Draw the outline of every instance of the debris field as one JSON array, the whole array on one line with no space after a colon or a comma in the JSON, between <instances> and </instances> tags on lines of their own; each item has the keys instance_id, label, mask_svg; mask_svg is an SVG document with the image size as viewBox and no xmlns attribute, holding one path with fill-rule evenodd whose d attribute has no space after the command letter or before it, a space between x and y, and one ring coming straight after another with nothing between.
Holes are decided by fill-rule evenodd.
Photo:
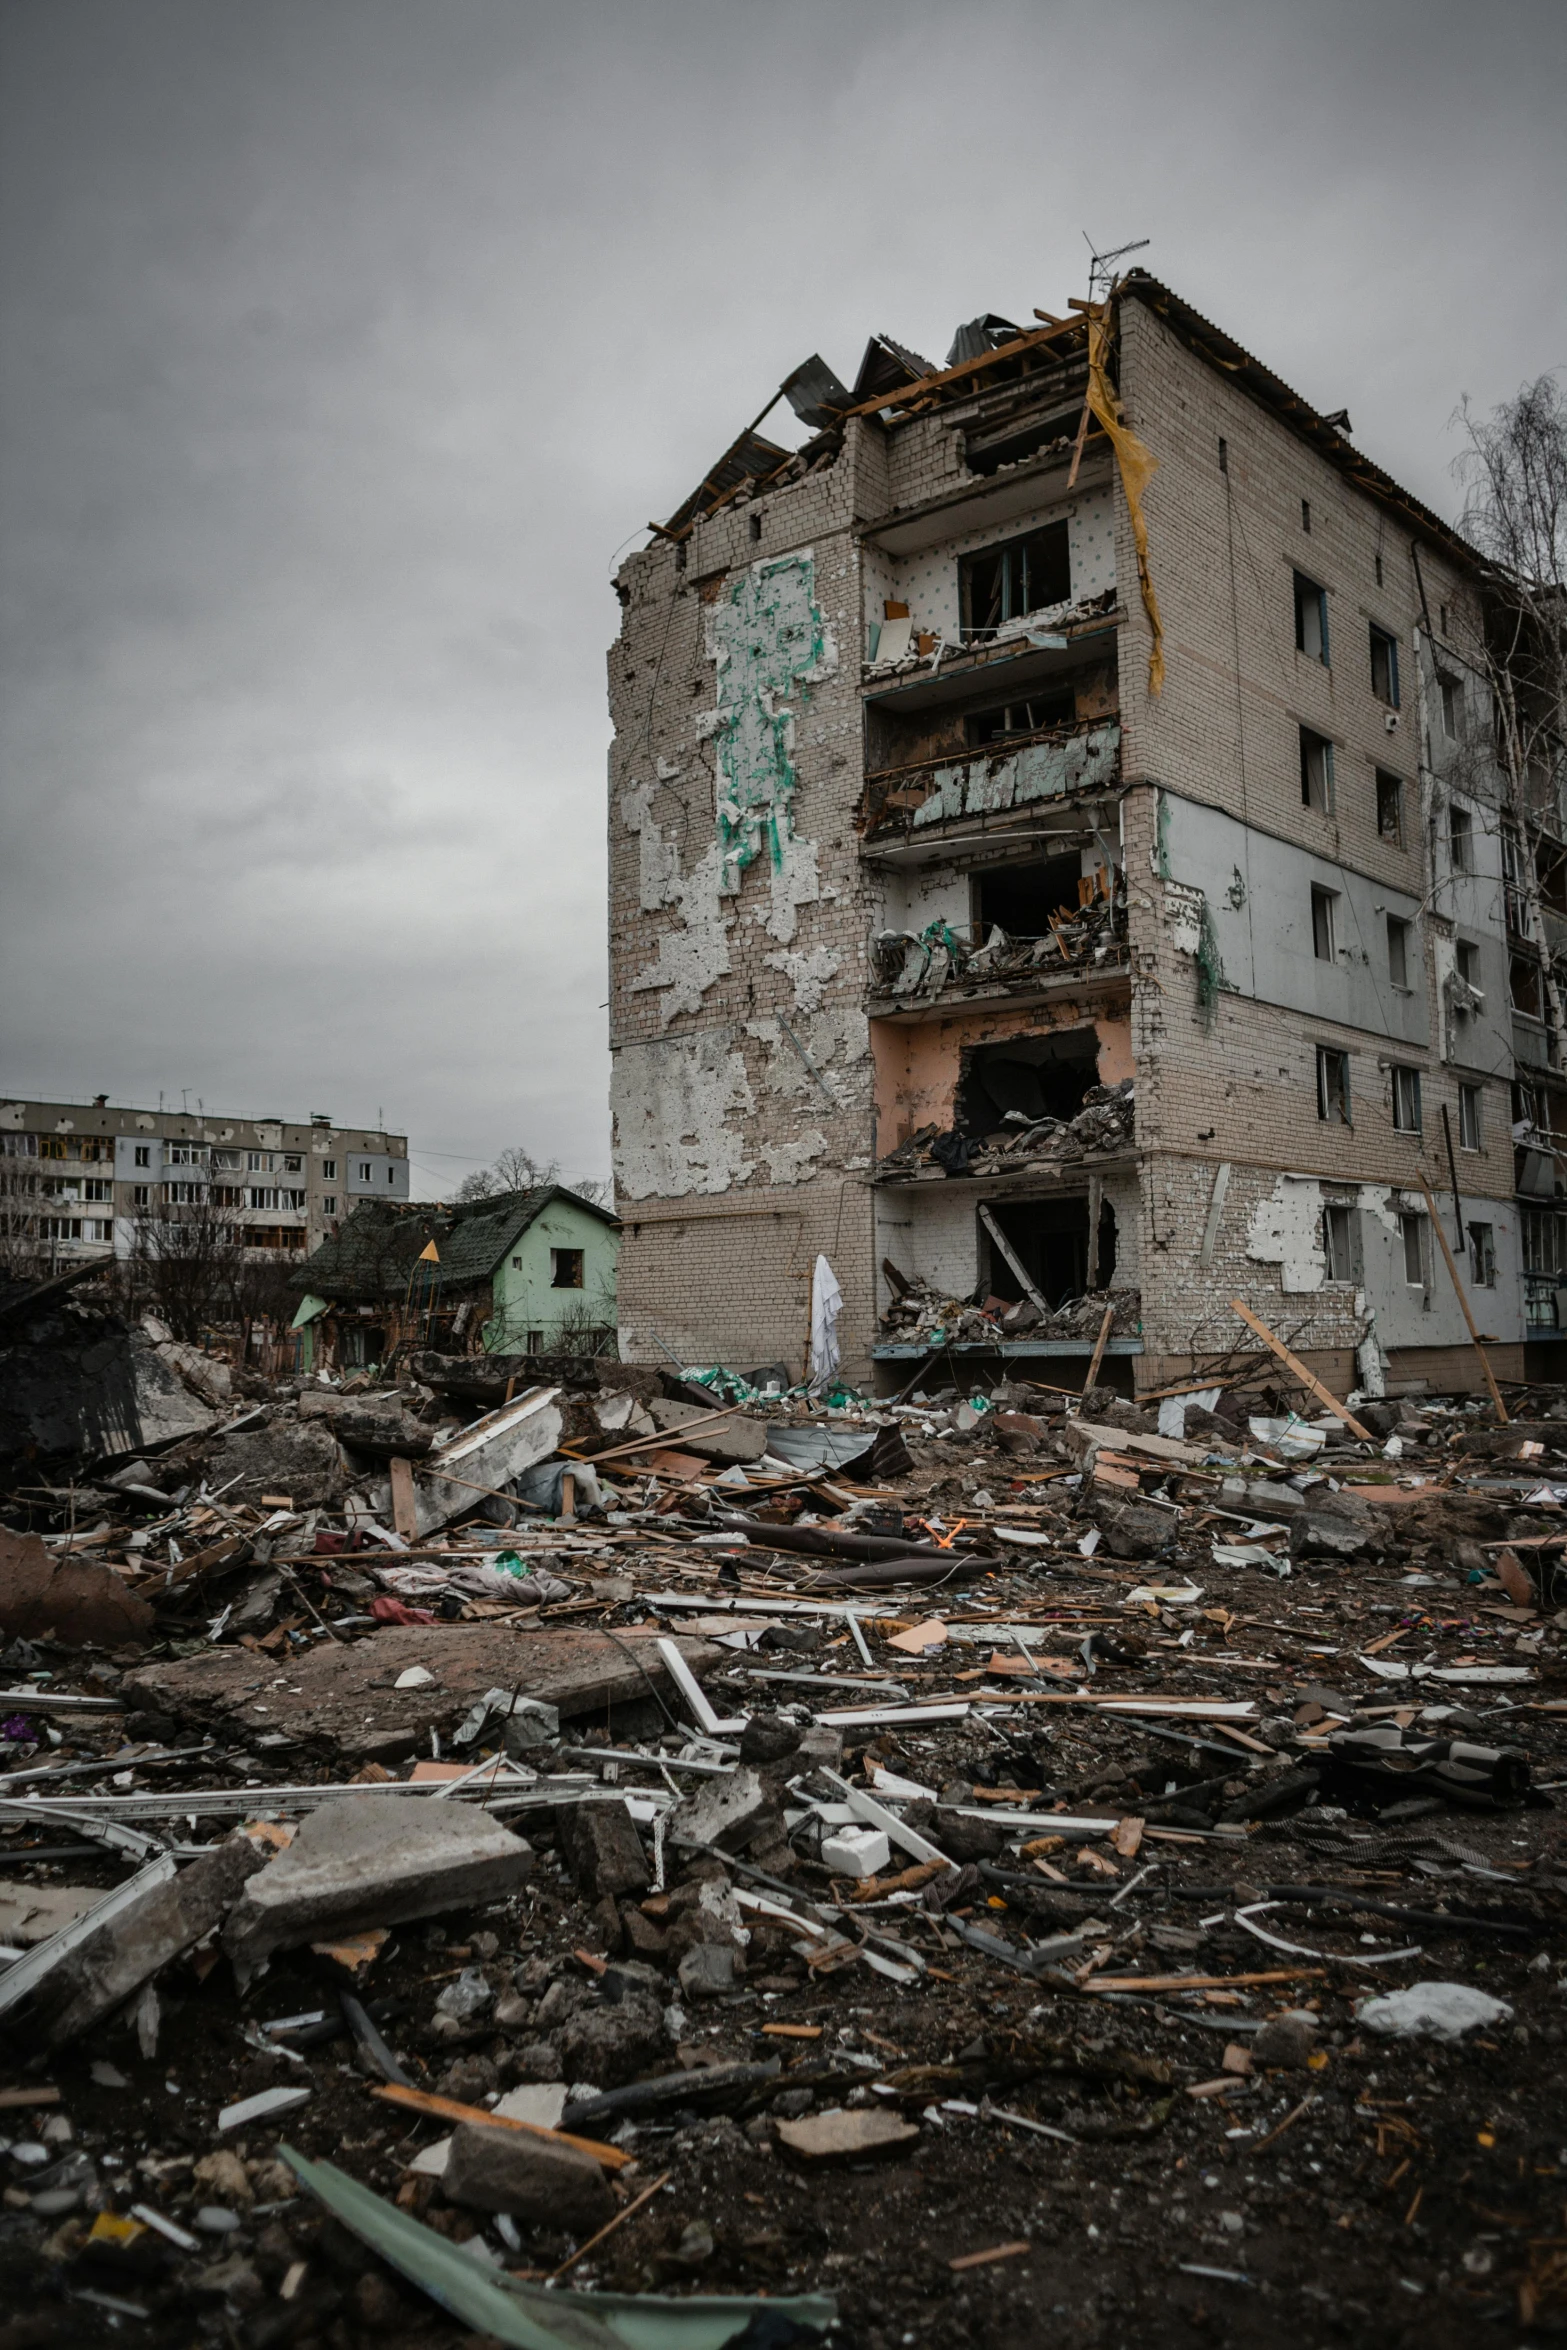
<instances>
[{"instance_id":1,"label":"debris field","mask_svg":"<svg viewBox=\"0 0 1567 2350\"><path fill-rule=\"evenodd\" d=\"M1005 2345L1545 2341L1567 2330L1566 1854L1558 1809L1567 1773L1567 1393L1515 1391L1510 1408L1425 1398L1325 1409L1270 1362L1162 1404L1019 1385L887 1403L596 1361L544 1379L427 1355L403 1381L244 1385L138 1457L13 1455L0 1534L0 2178L0 2350L113 2341L338 2350L411 2343Z\"/></svg>"}]
</instances>

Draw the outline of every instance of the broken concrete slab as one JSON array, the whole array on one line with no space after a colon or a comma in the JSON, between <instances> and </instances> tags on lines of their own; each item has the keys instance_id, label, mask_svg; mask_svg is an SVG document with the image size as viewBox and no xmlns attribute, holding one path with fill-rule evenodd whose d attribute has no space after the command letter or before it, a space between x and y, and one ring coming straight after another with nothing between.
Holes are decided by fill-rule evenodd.
<instances>
[{"instance_id":1,"label":"broken concrete slab","mask_svg":"<svg viewBox=\"0 0 1567 2350\"><path fill-rule=\"evenodd\" d=\"M501 1899L522 1883L532 1866L532 1848L482 1809L399 1795L365 1794L321 1806L304 1820L290 1845L248 1883L226 1926L223 1941L241 1975L249 1975L268 1954L370 1926L388 1927L477 1902Z\"/></svg>"},{"instance_id":2,"label":"broken concrete slab","mask_svg":"<svg viewBox=\"0 0 1567 2350\"><path fill-rule=\"evenodd\" d=\"M771 1799L758 1771L743 1765L731 1774L704 1779L669 1812L666 1832L673 1845L691 1844L737 1852L743 1849L773 1810Z\"/></svg>"},{"instance_id":3,"label":"broken concrete slab","mask_svg":"<svg viewBox=\"0 0 1567 2350\"><path fill-rule=\"evenodd\" d=\"M294 1509L326 1506L339 1500L349 1478L344 1456L329 1428L309 1421L281 1420L266 1426L227 1435L216 1449L207 1473L213 1486L225 1488L234 1499L257 1503L263 1493L287 1494Z\"/></svg>"},{"instance_id":4,"label":"broken concrete slab","mask_svg":"<svg viewBox=\"0 0 1567 2350\"><path fill-rule=\"evenodd\" d=\"M714 1464L740 1464L760 1460L767 1449L767 1431L761 1424L738 1415L725 1419L713 1419L714 1411L723 1408L711 1402L704 1407L658 1395L647 1406L655 1426L661 1431L679 1433L681 1447ZM696 1425L690 1436L685 1433L688 1427L705 1421L707 1426Z\"/></svg>"},{"instance_id":5,"label":"broken concrete slab","mask_svg":"<svg viewBox=\"0 0 1567 2350\"><path fill-rule=\"evenodd\" d=\"M611 2188L597 2161L569 2146L520 2132L463 2122L453 2133L442 2183L447 2199L472 2209L506 2214L532 2225L555 2228L577 2235L592 2233L614 2215L617 2205Z\"/></svg>"},{"instance_id":6,"label":"broken concrete slab","mask_svg":"<svg viewBox=\"0 0 1567 2350\"><path fill-rule=\"evenodd\" d=\"M555 1452L562 1438L564 1424L556 1387L539 1387L485 1415L419 1462L413 1478L414 1530L419 1537L434 1533L470 1510L483 1494L503 1491L526 1470ZM390 1481L378 1481L365 1489L370 1515L389 1521L391 1505Z\"/></svg>"},{"instance_id":7,"label":"broken concrete slab","mask_svg":"<svg viewBox=\"0 0 1567 2350\"><path fill-rule=\"evenodd\" d=\"M285 1739L344 1759L393 1761L427 1747L431 1730L448 1736L493 1686L541 1700L568 1717L646 1698L649 1683L668 1683L655 1631L629 1627L612 1638L600 1631L563 1627L529 1630L501 1624L388 1626L360 1641L321 1643L282 1670L249 1651L232 1648L132 1670L122 1688L128 1707L255 1741ZM700 1671L725 1660L722 1649L684 1638L675 1645L688 1664ZM394 1686L414 1666L427 1669L432 1679L406 1689Z\"/></svg>"},{"instance_id":8,"label":"broken concrete slab","mask_svg":"<svg viewBox=\"0 0 1567 2350\"><path fill-rule=\"evenodd\" d=\"M17 1535L0 1528L0 1632L8 1638L51 1638L73 1647L90 1645L108 1647L148 1641L156 1621L151 1604L132 1593L115 1570L81 1556L49 1549L37 1535Z\"/></svg>"},{"instance_id":9,"label":"broken concrete slab","mask_svg":"<svg viewBox=\"0 0 1567 2350\"><path fill-rule=\"evenodd\" d=\"M46 2030L50 2044L59 2047L83 2035L216 1926L235 1902L247 1880L264 1867L264 1855L242 1834L226 1839L169 1881L153 1886L140 1902L115 1914L64 1960L42 1993L48 2014Z\"/></svg>"},{"instance_id":10,"label":"broken concrete slab","mask_svg":"<svg viewBox=\"0 0 1567 2350\"><path fill-rule=\"evenodd\" d=\"M890 2112L875 2109L853 2110L834 2108L800 2120L777 2123L778 2137L790 2150L811 2161L858 2158L888 2152L913 2144L920 2136L919 2128Z\"/></svg>"}]
</instances>

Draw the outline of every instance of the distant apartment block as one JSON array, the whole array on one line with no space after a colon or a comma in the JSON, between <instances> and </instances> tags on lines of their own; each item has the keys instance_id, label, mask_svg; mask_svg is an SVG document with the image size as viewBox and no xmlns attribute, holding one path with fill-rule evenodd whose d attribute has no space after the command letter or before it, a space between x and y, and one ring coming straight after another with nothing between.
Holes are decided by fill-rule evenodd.
<instances>
[{"instance_id":1,"label":"distant apartment block","mask_svg":"<svg viewBox=\"0 0 1567 2350\"><path fill-rule=\"evenodd\" d=\"M406 1136L359 1128L339 1128L325 1112L300 1121L113 1107L100 1096L90 1104L0 1099L0 1167L12 1226L21 1215L33 1236L62 1264L94 1255L125 1258L134 1252L138 1227L206 1207L232 1217L247 1252L304 1255L330 1237L353 1208L368 1200L406 1201L410 1195Z\"/></svg>"}]
</instances>

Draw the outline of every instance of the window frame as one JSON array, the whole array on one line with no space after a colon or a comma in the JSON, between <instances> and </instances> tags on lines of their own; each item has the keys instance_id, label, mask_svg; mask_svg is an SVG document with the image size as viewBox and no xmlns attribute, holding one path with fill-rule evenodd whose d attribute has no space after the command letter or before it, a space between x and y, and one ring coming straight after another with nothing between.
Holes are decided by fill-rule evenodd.
<instances>
[{"instance_id":1,"label":"window frame","mask_svg":"<svg viewBox=\"0 0 1567 2350\"><path fill-rule=\"evenodd\" d=\"M1399 640L1395 634L1373 620L1368 623L1371 688L1374 697L1387 708L1396 711L1401 708L1399 665ZM1386 691L1378 681L1379 654L1383 661L1386 673Z\"/></svg>"},{"instance_id":2,"label":"window frame","mask_svg":"<svg viewBox=\"0 0 1567 2350\"><path fill-rule=\"evenodd\" d=\"M1404 778L1392 771L1378 767L1374 769L1378 836L1381 840L1402 850L1405 846L1404 805ZM1391 830L1384 820L1385 812L1390 803L1394 820Z\"/></svg>"},{"instance_id":3,"label":"window frame","mask_svg":"<svg viewBox=\"0 0 1567 2350\"><path fill-rule=\"evenodd\" d=\"M1334 745L1331 738L1302 723L1299 727L1299 745L1302 806L1330 817L1334 813L1335 798ZM1320 753L1321 799L1313 797L1312 758Z\"/></svg>"},{"instance_id":4,"label":"window frame","mask_svg":"<svg viewBox=\"0 0 1567 2350\"><path fill-rule=\"evenodd\" d=\"M1358 1281L1356 1239L1353 1210L1347 1203L1327 1202L1322 1207L1322 1239L1326 1281L1353 1285Z\"/></svg>"},{"instance_id":5,"label":"window frame","mask_svg":"<svg viewBox=\"0 0 1567 2350\"><path fill-rule=\"evenodd\" d=\"M1470 1287L1493 1289L1497 1286L1496 1270L1495 1227L1491 1221L1478 1220L1466 1223L1465 1228L1470 1250Z\"/></svg>"},{"instance_id":6,"label":"window frame","mask_svg":"<svg viewBox=\"0 0 1567 2350\"><path fill-rule=\"evenodd\" d=\"M1336 968L1338 954L1336 910L1339 892L1313 882L1310 887L1313 959Z\"/></svg>"},{"instance_id":7,"label":"window frame","mask_svg":"<svg viewBox=\"0 0 1567 2350\"><path fill-rule=\"evenodd\" d=\"M1298 568L1292 568L1296 652L1303 657L1315 661L1325 668L1331 668L1330 631L1327 590L1322 584ZM1309 640L1314 632L1319 638L1318 646L1314 649ZM1308 614L1314 619L1314 629L1308 622Z\"/></svg>"},{"instance_id":8,"label":"window frame","mask_svg":"<svg viewBox=\"0 0 1567 2350\"><path fill-rule=\"evenodd\" d=\"M1351 1057L1347 1049L1320 1045L1316 1046L1318 1116L1320 1121L1330 1124L1338 1123L1349 1129L1353 1127L1351 1084ZM1330 1064L1337 1064L1338 1085L1330 1083Z\"/></svg>"},{"instance_id":9,"label":"window frame","mask_svg":"<svg viewBox=\"0 0 1567 2350\"><path fill-rule=\"evenodd\" d=\"M1428 1286L1427 1253L1425 1228L1429 1220L1423 1213L1406 1210L1399 1213L1400 1240L1403 1257L1403 1275L1405 1287L1419 1287L1423 1292ZM1413 1275L1410 1270L1412 1254L1417 1270Z\"/></svg>"},{"instance_id":10,"label":"window frame","mask_svg":"<svg viewBox=\"0 0 1567 2350\"><path fill-rule=\"evenodd\" d=\"M958 588L960 623L964 639L989 636L1013 621L1072 599L1071 529L1066 518L1058 518L958 555ZM1060 595L1043 593L1033 600L1027 550L1048 538L1051 557L1064 557L1064 586ZM997 601L998 615L993 621L975 618L974 582L977 569L1000 560ZM1061 585L1060 566L1045 560L1039 568L1048 574L1045 585ZM1013 583L1009 558L1016 558L1021 580ZM1006 608L1017 595L1022 598L1012 610Z\"/></svg>"},{"instance_id":11,"label":"window frame","mask_svg":"<svg viewBox=\"0 0 1567 2350\"><path fill-rule=\"evenodd\" d=\"M1421 1070L1416 1064L1389 1063L1390 1091L1393 1128L1395 1132L1419 1138L1423 1131L1423 1109L1421 1093ZM1413 1122L1404 1114L1412 1107Z\"/></svg>"},{"instance_id":12,"label":"window frame","mask_svg":"<svg viewBox=\"0 0 1567 2350\"><path fill-rule=\"evenodd\" d=\"M586 1288L586 1252L582 1245L567 1245L559 1247L550 1246L550 1288L555 1289L581 1291ZM568 1269L567 1260L575 1268L575 1278L562 1278L563 1267Z\"/></svg>"},{"instance_id":13,"label":"window frame","mask_svg":"<svg viewBox=\"0 0 1567 2350\"><path fill-rule=\"evenodd\" d=\"M1385 917L1389 978L1391 985L1403 993L1415 993L1409 977L1410 959L1410 944L1414 926L1409 918L1389 913Z\"/></svg>"},{"instance_id":14,"label":"window frame","mask_svg":"<svg viewBox=\"0 0 1567 2350\"><path fill-rule=\"evenodd\" d=\"M1460 1081L1457 1088L1458 1108L1459 1149L1480 1152L1484 1150L1484 1087L1479 1084Z\"/></svg>"},{"instance_id":15,"label":"window frame","mask_svg":"<svg viewBox=\"0 0 1567 2350\"><path fill-rule=\"evenodd\" d=\"M1475 832L1473 811L1456 801L1450 801L1448 807L1447 839L1449 868L1452 873L1473 877L1476 871L1473 852Z\"/></svg>"}]
</instances>

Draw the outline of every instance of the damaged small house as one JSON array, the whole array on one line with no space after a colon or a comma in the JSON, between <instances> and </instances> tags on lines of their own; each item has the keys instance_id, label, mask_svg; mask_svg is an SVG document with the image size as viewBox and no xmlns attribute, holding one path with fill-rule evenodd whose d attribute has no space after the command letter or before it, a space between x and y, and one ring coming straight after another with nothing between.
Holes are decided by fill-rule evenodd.
<instances>
[{"instance_id":1,"label":"damaged small house","mask_svg":"<svg viewBox=\"0 0 1567 2350\"><path fill-rule=\"evenodd\" d=\"M825 1253L841 1281L843 1375L890 1394L939 1358L946 1378L1004 1366L1077 1385L1101 1335L1108 1378L1142 1393L1195 1374L1233 1343L1237 1294L1337 1389L1476 1383L1465 1306L1501 1377L1548 1376L1562 1328L1561 1082L1547 958L1567 917L1561 817L1551 796L1521 824L1493 756L1480 563L1463 539L1354 448L1347 414L1321 415L1168 287L1135 270L1104 299L1020 327L990 315L963 327L941 367L877 335L850 386L813 358L780 388L811 437L793 454L751 427L618 575L623 624L611 655L611 948L616 1176L625 1225L620 1326L628 1359L800 1362L814 1260Z\"/></svg>"}]
</instances>

